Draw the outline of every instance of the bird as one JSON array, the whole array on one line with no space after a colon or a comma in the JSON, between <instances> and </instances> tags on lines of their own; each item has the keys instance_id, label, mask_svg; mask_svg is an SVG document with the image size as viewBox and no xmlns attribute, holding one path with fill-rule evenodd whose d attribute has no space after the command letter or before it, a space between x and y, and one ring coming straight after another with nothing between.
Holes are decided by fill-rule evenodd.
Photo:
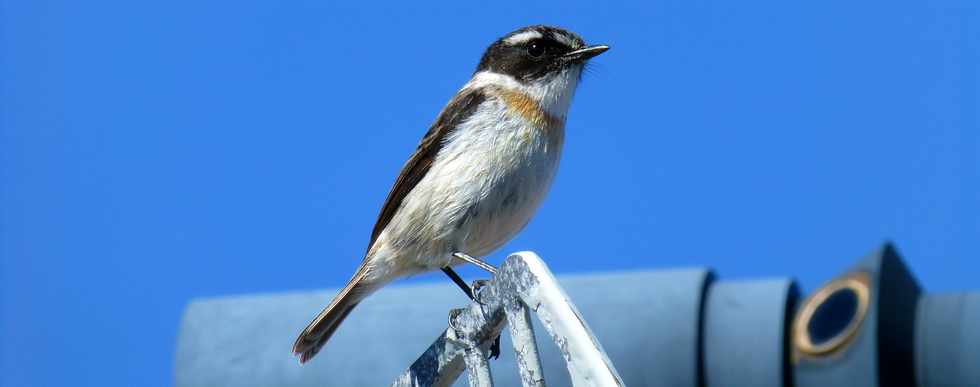
<instances>
[{"instance_id":1,"label":"bird","mask_svg":"<svg viewBox=\"0 0 980 387\"><path fill-rule=\"evenodd\" d=\"M549 191L558 169L565 135L565 122L572 99L588 60L610 49L608 45L587 45L579 35L562 28L543 25L532 25L515 30L494 41L484 52L472 76L446 104L402 168L386 198L374 227L362 262L346 285L300 334L294 343L293 352L303 365L319 352L344 320L363 299L395 279L441 269L472 298L472 293L451 267L468 262L492 272L494 268L480 259L509 241L527 225Z\"/></svg>"}]
</instances>

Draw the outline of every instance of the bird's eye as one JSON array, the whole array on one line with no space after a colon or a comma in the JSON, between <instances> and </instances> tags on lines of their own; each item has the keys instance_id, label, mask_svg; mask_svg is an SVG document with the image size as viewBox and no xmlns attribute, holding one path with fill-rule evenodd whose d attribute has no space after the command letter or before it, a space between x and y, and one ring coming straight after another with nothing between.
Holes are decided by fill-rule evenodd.
<instances>
[{"instance_id":1,"label":"bird's eye","mask_svg":"<svg viewBox=\"0 0 980 387\"><path fill-rule=\"evenodd\" d=\"M541 57L545 52L545 48L542 44L538 43L531 43L527 48L528 55L535 58Z\"/></svg>"}]
</instances>

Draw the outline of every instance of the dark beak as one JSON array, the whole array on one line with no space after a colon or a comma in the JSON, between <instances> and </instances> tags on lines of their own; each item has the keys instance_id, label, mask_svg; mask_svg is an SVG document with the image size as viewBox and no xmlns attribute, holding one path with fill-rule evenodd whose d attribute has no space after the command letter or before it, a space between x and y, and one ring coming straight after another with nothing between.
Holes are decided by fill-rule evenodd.
<instances>
[{"instance_id":1,"label":"dark beak","mask_svg":"<svg viewBox=\"0 0 980 387\"><path fill-rule=\"evenodd\" d=\"M592 58L608 50L610 46L604 45L593 45L564 54L563 57L570 61L580 63Z\"/></svg>"}]
</instances>

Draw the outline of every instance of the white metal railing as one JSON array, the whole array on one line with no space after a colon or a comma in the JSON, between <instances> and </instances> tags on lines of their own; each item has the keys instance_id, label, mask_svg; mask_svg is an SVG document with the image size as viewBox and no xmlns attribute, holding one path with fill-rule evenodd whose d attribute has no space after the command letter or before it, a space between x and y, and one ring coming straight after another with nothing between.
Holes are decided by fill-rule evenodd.
<instances>
[{"instance_id":1,"label":"white metal railing","mask_svg":"<svg viewBox=\"0 0 980 387\"><path fill-rule=\"evenodd\" d=\"M613 365L571 301L542 260L534 252L521 252L509 256L490 281L480 283L475 294L476 300L465 308L451 310L449 328L405 371L393 382L392 387L410 387L450 386L466 367L470 385L478 387L494 386L488 362L489 348L502 331L504 325L508 325L523 386L544 387L545 383L537 346L530 318L530 311L534 311L563 355L574 386L624 386Z\"/></svg>"}]
</instances>

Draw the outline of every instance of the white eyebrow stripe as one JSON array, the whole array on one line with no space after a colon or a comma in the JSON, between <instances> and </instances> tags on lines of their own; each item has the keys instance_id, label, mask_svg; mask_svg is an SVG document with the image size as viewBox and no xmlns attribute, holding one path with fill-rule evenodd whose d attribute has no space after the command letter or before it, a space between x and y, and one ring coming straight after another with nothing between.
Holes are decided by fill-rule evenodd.
<instances>
[{"instance_id":1,"label":"white eyebrow stripe","mask_svg":"<svg viewBox=\"0 0 980 387\"><path fill-rule=\"evenodd\" d=\"M504 40L507 44L511 45L515 45L527 42L534 39L541 38L542 34L535 30L530 30L519 33L509 37Z\"/></svg>"}]
</instances>

